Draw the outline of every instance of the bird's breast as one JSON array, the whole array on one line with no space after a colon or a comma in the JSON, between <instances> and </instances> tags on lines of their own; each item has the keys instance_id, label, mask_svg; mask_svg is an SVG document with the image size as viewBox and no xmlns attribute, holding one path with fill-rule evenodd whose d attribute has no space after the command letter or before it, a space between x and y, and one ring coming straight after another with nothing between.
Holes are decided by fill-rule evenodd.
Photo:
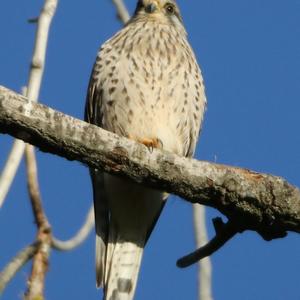
<instances>
[{"instance_id":1,"label":"bird's breast","mask_svg":"<svg viewBox=\"0 0 300 300\"><path fill-rule=\"evenodd\" d=\"M174 28L165 24L154 26L150 24L141 22L138 26L127 28L126 34L119 36L112 40L110 51L104 51L104 62L109 63L103 69L103 95L104 103L103 110L104 122L103 127L119 134L139 139L148 138L157 138L162 141L164 149L181 155L185 153L192 127L198 126L192 118L195 107L195 99L201 97L201 74L192 52L185 38L180 35ZM203 112L204 108L199 105L198 111Z\"/></svg>"}]
</instances>

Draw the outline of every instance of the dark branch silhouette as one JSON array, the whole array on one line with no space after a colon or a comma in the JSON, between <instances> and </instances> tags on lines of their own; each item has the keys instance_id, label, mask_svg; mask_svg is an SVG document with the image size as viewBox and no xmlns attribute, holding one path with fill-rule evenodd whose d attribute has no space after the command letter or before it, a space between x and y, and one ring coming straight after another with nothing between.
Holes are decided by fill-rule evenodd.
<instances>
[{"instance_id":1,"label":"dark branch silhouette","mask_svg":"<svg viewBox=\"0 0 300 300\"><path fill-rule=\"evenodd\" d=\"M214 218L213 221L216 233L215 237L212 239L205 245L193 252L181 258L177 262L177 266L181 268L187 267L193 264L206 257L211 255L218 250L228 241L232 238L238 233L243 231L242 229L238 230L238 226L231 221L228 221L225 225L221 218Z\"/></svg>"}]
</instances>

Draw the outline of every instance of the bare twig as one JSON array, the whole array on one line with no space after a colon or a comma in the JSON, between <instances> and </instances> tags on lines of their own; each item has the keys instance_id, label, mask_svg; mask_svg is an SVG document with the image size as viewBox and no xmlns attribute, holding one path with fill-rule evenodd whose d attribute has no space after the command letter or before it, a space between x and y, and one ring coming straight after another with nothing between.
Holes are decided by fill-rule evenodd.
<instances>
[{"instance_id":1,"label":"bare twig","mask_svg":"<svg viewBox=\"0 0 300 300\"><path fill-rule=\"evenodd\" d=\"M212 293L212 287L211 272L212 274L211 267L211 261L209 257L207 257L202 260L200 260L198 268L198 300L213 300ZM201 205L195 204L193 206L194 227L196 243L197 248L204 246L208 241L206 225L205 219L206 221L205 207Z\"/></svg>"},{"instance_id":2,"label":"bare twig","mask_svg":"<svg viewBox=\"0 0 300 300\"><path fill-rule=\"evenodd\" d=\"M239 232L238 227L237 225L230 221L228 223L223 225L222 228L219 228L216 233L216 236L205 245L193 252L181 258L177 261L177 266L181 268L187 267L212 254L218 250L228 241L236 234Z\"/></svg>"},{"instance_id":3,"label":"bare twig","mask_svg":"<svg viewBox=\"0 0 300 300\"><path fill-rule=\"evenodd\" d=\"M25 146L24 142L21 140L15 139L12 148L8 157L5 165L0 177L0 208L1 208L4 202L6 196L9 190L15 176L21 160L22 158Z\"/></svg>"},{"instance_id":4,"label":"bare twig","mask_svg":"<svg viewBox=\"0 0 300 300\"><path fill-rule=\"evenodd\" d=\"M75 236L70 239L66 241L62 241L57 239L54 237L52 237L52 247L57 250L64 251L72 250L73 249L77 247L86 239L93 228L94 226L94 209L92 206L89 210L88 214L87 214L85 222L76 234Z\"/></svg>"},{"instance_id":5,"label":"bare twig","mask_svg":"<svg viewBox=\"0 0 300 300\"><path fill-rule=\"evenodd\" d=\"M130 17L127 9L123 1L124 0L112 0L115 6L117 11L117 15L118 17L123 23L127 23Z\"/></svg>"},{"instance_id":6,"label":"bare twig","mask_svg":"<svg viewBox=\"0 0 300 300\"><path fill-rule=\"evenodd\" d=\"M51 109L41 104L30 102L24 97L0 86L0 132L11 134L37 146L44 151L59 155L71 160L77 160L91 167L119 176L126 177L138 183L179 195L190 202L203 204L216 208L230 220L244 229L254 230L267 240L286 236L286 231L294 231L300 233L300 190L279 177L239 168L185 158L155 149L150 153L147 147L94 126Z\"/></svg>"},{"instance_id":7,"label":"bare twig","mask_svg":"<svg viewBox=\"0 0 300 300\"><path fill-rule=\"evenodd\" d=\"M49 228L50 226L44 213L41 201L37 175L37 167L35 155L33 146L31 145L26 145L26 150L25 148L27 171L28 189L33 211L34 218L38 228L43 227Z\"/></svg>"},{"instance_id":8,"label":"bare twig","mask_svg":"<svg viewBox=\"0 0 300 300\"><path fill-rule=\"evenodd\" d=\"M50 251L50 244L51 238L47 237L50 235L47 233L43 234L41 232L37 238L41 241L41 245L39 246L37 251L33 258L33 262L32 269L30 277L28 281L28 286L27 291L25 294L25 300L43 299L43 295L45 278L48 266L48 259ZM46 243L46 239L48 240Z\"/></svg>"},{"instance_id":9,"label":"bare twig","mask_svg":"<svg viewBox=\"0 0 300 300\"><path fill-rule=\"evenodd\" d=\"M32 59L27 87L27 97L32 101L37 101L38 99L44 69L48 37L49 30L52 19L55 13L58 0L45 0L45 2L38 20L37 32L36 33L34 50ZM21 161L25 149L24 144L20 141L15 141L14 145L9 156L6 164L0 178L0 207L1 207L9 190Z\"/></svg>"},{"instance_id":10,"label":"bare twig","mask_svg":"<svg viewBox=\"0 0 300 300\"><path fill-rule=\"evenodd\" d=\"M25 299L31 300L32 299L42 299L43 297L44 286L45 276L47 271L48 265L48 258L50 253L51 237L51 229L43 210L39 189L38 181L37 176L37 168L33 145L26 145L25 151L26 157L27 172L28 184L28 188L34 217L38 228L37 239L40 244L38 250L34 256L31 274L28 283L28 289L26 293Z\"/></svg>"},{"instance_id":11,"label":"bare twig","mask_svg":"<svg viewBox=\"0 0 300 300\"><path fill-rule=\"evenodd\" d=\"M0 295L2 294L5 288L10 281L23 266L33 257L37 250L39 245L40 244L36 242L31 245L28 246L20 251L7 265L0 274Z\"/></svg>"},{"instance_id":12,"label":"bare twig","mask_svg":"<svg viewBox=\"0 0 300 300\"><path fill-rule=\"evenodd\" d=\"M48 267L48 259L50 251L51 239L51 231L50 226L43 211L38 185L37 174L37 170L34 149L31 145L26 145L26 152L27 173L28 181L28 186L33 212L38 229L37 240L41 243L36 254L33 259L32 269L25 298L29 300L34 299L42 299L43 295L45 275ZM57 0L45 0L42 10L38 19L34 50L32 59L28 84L27 97L32 101L37 101L40 89L45 63L45 59L48 39L48 35L51 22L56 10L57 4Z\"/></svg>"},{"instance_id":13,"label":"bare twig","mask_svg":"<svg viewBox=\"0 0 300 300\"><path fill-rule=\"evenodd\" d=\"M51 23L53 17L55 13L57 5L58 0L45 0L41 13L38 19L34 50L33 56L32 58L29 79L27 86L28 87L27 96L31 101L37 101L40 89L45 63L46 52L48 40L48 36Z\"/></svg>"}]
</instances>

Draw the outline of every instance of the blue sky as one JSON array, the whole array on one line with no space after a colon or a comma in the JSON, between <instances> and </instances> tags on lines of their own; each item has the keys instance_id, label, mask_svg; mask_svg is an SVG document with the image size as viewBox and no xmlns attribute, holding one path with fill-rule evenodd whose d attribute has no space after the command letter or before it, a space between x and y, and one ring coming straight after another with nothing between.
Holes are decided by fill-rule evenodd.
<instances>
[{"instance_id":1,"label":"blue sky","mask_svg":"<svg viewBox=\"0 0 300 300\"><path fill-rule=\"evenodd\" d=\"M300 2L296 0L283 1L275 0L231 0L227 1L203 0L180 1L179 3L189 37L203 72L207 89L208 107L196 158L257 170L282 176L295 185L300 186L300 146L299 123L300 99ZM40 97L41 102L75 117L82 118L88 80L98 47L121 27L116 19L114 7L109 0L87 1L60 1L50 34L46 67ZM266 243L254 232L247 232L236 237L212 257L213 269L213 293L216 300L284 300L299 300L300 239L296 234L290 233L287 238ZM173 196L164 211L146 249L135 300L170 299L175 300L196 299L196 266L181 271L175 267L176 259L194 248L191 205ZM47 215L58 238L65 239L73 235L81 224L91 203L91 188L87 169L78 163L66 161L58 157L38 152L40 186ZM26 84L36 27L25 20L39 15L42 1L26 1L4 0L1 4L0 30L1 36L0 59L0 84L18 91ZM82 246L71 252L64 253L52 252L46 283L46 298L59 300L66 299L101 299L100 292L95 289L94 272L94 238L92 234ZM0 214L0 228L1 244L0 269L17 252L34 239L35 229L26 191L25 171L23 163ZM25 288L29 265L21 270L7 288L2 299L20 299ZM0 167L2 168L13 140L8 136L0 135ZM211 218L220 214L209 208L207 222L212 236ZM135 0L126 0L130 12L134 10Z\"/></svg>"}]
</instances>

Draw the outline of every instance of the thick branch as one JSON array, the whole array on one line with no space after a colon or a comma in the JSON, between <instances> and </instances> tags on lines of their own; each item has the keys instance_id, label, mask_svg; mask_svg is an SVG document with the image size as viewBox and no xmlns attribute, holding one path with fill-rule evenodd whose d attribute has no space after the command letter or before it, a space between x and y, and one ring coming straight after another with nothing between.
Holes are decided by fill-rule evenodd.
<instances>
[{"instance_id":1,"label":"thick branch","mask_svg":"<svg viewBox=\"0 0 300 300\"><path fill-rule=\"evenodd\" d=\"M3 87L0 87L0 132L10 134L38 147L43 151L59 155L71 160L77 160L85 164L119 176L127 177L136 182L176 194L191 202L207 205L215 208L223 213L239 227L239 231L247 229L255 230L267 240L285 236L286 231L300 232L300 191L280 177L258 173L244 169L188 159L154 149L152 153L144 146L101 129L97 127L63 114L45 106L29 101L24 97Z\"/></svg>"}]
</instances>

